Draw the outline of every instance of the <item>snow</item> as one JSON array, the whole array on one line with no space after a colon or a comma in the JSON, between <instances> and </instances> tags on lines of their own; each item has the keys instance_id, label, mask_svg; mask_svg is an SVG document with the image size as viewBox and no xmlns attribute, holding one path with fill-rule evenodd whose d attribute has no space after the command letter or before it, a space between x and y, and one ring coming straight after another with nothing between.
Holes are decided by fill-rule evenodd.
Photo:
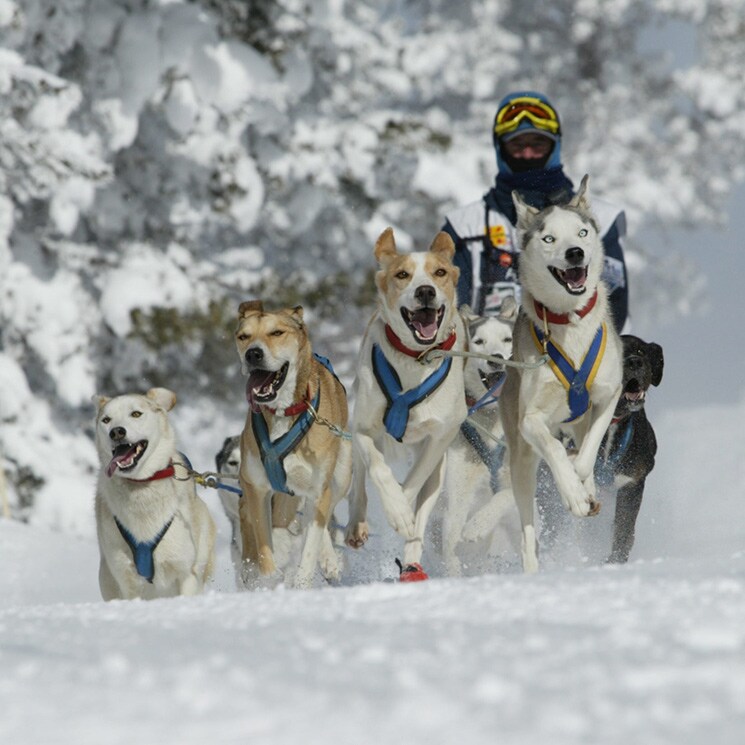
<instances>
[{"instance_id":1,"label":"snow","mask_svg":"<svg viewBox=\"0 0 745 745\"><path fill-rule=\"evenodd\" d=\"M745 398L732 407L682 409L655 417L660 450L657 468L649 478L631 563L624 566L549 561L536 576L509 571L461 579L439 578L410 586L391 581L395 570L385 550L394 540L374 504L371 544L358 555L344 549L349 571L341 586L302 591L235 592L227 543L227 525L214 492L201 492L219 527L217 571L206 594L197 598L103 603L97 589L98 552L93 538L0 519L2 566L0 577L0 741L20 745L64 743L113 745L141 741L179 744L228 743L314 744L350 737L361 743L498 743L605 744L736 745L745 729L745 518L742 496L743 446L736 443L745 409ZM69 486L80 510L91 510L93 482Z\"/></svg>"},{"instance_id":2,"label":"snow","mask_svg":"<svg viewBox=\"0 0 745 745\"><path fill-rule=\"evenodd\" d=\"M741 178L742 104L737 24L707 24L708 44L727 53L676 61L669 78L626 56L626 1L577 3L570 36L596 34L617 72L594 81L573 79L575 46L536 29L524 36L519 4L467 3L478 23L463 26L447 4L408 4L400 19L367 3L280 4L273 51L263 57L252 44L224 39L209 5L165 0L148 4L63 2L51 16L45 3L0 1L0 24L12 49L0 48L0 89L7 100L0 149L0 456L14 465L11 504L28 522L0 520L0 744L27 745L126 743L318 743L350 738L367 744L739 745L745 731L745 451L742 439L745 393L735 356L740 348L742 196L714 205ZM566 160L571 176L598 172L599 192L626 205L632 233L627 252L636 332L666 349L666 377L647 405L661 446L639 518L636 544L628 566L604 566L613 501L592 522L571 520L559 543L543 549L541 573L525 577L510 563L464 579L449 578L430 563L431 581L407 586L394 582L401 545L373 503L371 541L360 553L340 548L347 567L340 587L248 593L236 592L225 518L215 492L200 490L219 527L216 573L205 596L148 602L101 602L93 511L95 450L77 416L120 360L106 351L132 331L131 312L165 305L188 314L214 300L203 280L217 277L237 295L250 292L290 245L301 264L306 246L323 242L339 261L368 266L375 238L392 223L400 247L413 248L441 224L440 200L463 204L478 198L494 176L494 155L485 129L499 95L524 81L555 90L567 113ZM211 470L223 437L239 432L245 412L220 413L215 402L180 393L173 417L181 445L198 470ZM718 12L699 0L655 1L656 8L697 23ZM349 322L325 336L345 336L343 370L358 347L352 307ZM719 209L738 218L727 243L707 227ZM669 137L664 157L646 145L661 120ZM345 197L338 184L349 179L362 187L364 210ZM681 96L691 103L695 128L675 106L660 105ZM666 236L685 217L702 224L699 232ZM660 229L656 240L642 241L644 220ZM662 322L683 312L676 336ZM46 483L20 487L20 471ZM649 30L660 50L669 46L657 27ZM671 90L662 101L634 92ZM728 18L742 9L739 1L722 5Z\"/></svg>"}]
</instances>

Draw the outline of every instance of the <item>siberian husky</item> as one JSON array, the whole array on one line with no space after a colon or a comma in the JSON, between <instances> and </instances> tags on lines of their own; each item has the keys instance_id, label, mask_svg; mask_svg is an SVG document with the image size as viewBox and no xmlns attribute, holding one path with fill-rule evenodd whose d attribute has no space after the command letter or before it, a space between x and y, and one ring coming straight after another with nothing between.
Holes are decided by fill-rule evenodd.
<instances>
[{"instance_id":1,"label":"siberian husky","mask_svg":"<svg viewBox=\"0 0 745 745\"><path fill-rule=\"evenodd\" d=\"M490 356L491 360L474 357L467 358L464 373L466 400L469 414L449 449L443 504L441 533L443 559L449 576L460 576L466 561L472 573L484 571L491 556L511 554L519 550L519 541L515 544L515 536L519 536L518 519L511 488L508 461L505 453L504 434L498 408L499 395L505 380L506 368L496 358L509 359L512 354L512 339L518 306L513 298L507 298L498 316L481 316L473 314L468 306L461 306L460 313L467 326L469 351Z\"/></svg>"},{"instance_id":2,"label":"siberian husky","mask_svg":"<svg viewBox=\"0 0 745 745\"><path fill-rule=\"evenodd\" d=\"M175 436L166 414L176 403L175 393L163 388L152 388L145 395L129 394L111 398L100 396L93 399L97 406L95 441L101 465L96 495L96 520L100 556L99 585L104 600L142 598L147 599L200 593L212 572L214 560L215 525L206 505L196 494L194 481L179 464L182 459L176 448Z\"/></svg>"},{"instance_id":3,"label":"siberian husky","mask_svg":"<svg viewBox=\"0 0 745 745\"><path fill-rule=\"evenodd\" d=\"M248 377L246 390L249 411L241 439L240 485L243 494L239 507L243 558L242 581L249 589L264 584L272 585L283 579L290 585L300 588L311 587L318 565L327 581L339 580L341 569L328 528L335 506L346 494L351 477L351 445L343 436L348 414L346 392L326 361L312 352L311 343L300 306L273 312L265 311L260 300L240 304L235 340L243 371ZM289 534L298 532L302 535L302 554L296 567L289 558L287 566L278 566L277 543L287 544Z\"/></svg>"},{"instance_id":4,"label":"siberian husky","mask_svg":"<svg viewBox=\"0 0 745 745\"><path fill-rule=\"evenodd\" d=\"M576 517L596 514L599 510L593 471L599 447L611 420L621 391L622 373L622 346L609 314L606 287L600 280L603 263L603 249L596 222L589 208L586 175L577 194L565 205L538 210L525 203L517 192L513 192L520 249L521 312L516 324L513 347L513 360L536 365L545 352L549 363L524 369L510 368L499 404L509 452L512 485L522 524L522 560L524 571L537 571L538 563L534 515L537 464L543 457L551 471L563 503ZM569 434L578 452L571 457L559 437L561 431Z\"/></svg>"},{"instance_id":5,"label":"siberian husky","mask_svg":"<svg viewBox=\"0 0 745 745\"><path fill-rule=\"evenodd\" d=\"M353 420L354 478L350 501L350 518L347 531L347 544L359 547L368 536L366 517L368 490L379 496L389 523L405 541L400 579L409 581L428 578L420 565L427 522L442 487L448 448L467 412L463 389L463 364L461 359L423 357L429 350L465 350L466 336L463 321L458 315L455 300L459 269L453 265L454 245L448 234L438 233L428 251L401 254L397 250L392 229L388 228L378 237L374 252L379 268L376 277L379 304L364 335L357 367L355 408Z\"/></svg>"}]
</instances>

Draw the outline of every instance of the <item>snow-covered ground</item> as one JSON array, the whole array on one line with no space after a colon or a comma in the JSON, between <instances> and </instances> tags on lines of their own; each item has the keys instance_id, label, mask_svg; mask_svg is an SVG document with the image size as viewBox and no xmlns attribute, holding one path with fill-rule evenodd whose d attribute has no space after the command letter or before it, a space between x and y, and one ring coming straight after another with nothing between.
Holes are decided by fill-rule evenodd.
<instances>
[{"instance_id":1,"label":"snow-covered ground","mask_svg":"<svg viewBox=\"0 0 745 745\"><path fill-rule=\"evenodd\" d=\"M742 430L745 400L735 406L679 410L654 419L661 447L657 468L649 480L632 561L626 566L604 566L591 561L550 562L534 577L514 572L403 585L386 580L395 572L383 550L387 528L378 519L369 548L348 562L355 570L342 587L311 590L235 593L226 543L226 526L213 493L204 494L221 529L217 574L208 593L200 598L102 603L97 588L97 547L91 537L75 537L0 519L0 742L15 745L169 743L314 744L349 740L364 744L549 743L740 745L745 733L745 511Z\"/></svg>"}]
</instances>

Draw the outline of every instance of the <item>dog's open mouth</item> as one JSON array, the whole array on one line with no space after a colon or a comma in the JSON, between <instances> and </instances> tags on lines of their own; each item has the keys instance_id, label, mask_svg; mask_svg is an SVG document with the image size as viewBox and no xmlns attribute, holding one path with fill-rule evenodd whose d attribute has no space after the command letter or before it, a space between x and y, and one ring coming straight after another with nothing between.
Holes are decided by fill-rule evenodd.
<instances>
[{"instance_id":1,"label":"dog's open mouth","mask_svg":"<svg viewBox=\"0 0 745 745\"><path fill-rule=\"evenodd\" d=\"M645 391L635 377L626 382L621 398L621 401L627 411L632 412L638 411L644 406L645 400Z\"/></svg>"},{"instance_id":2,"label":"dog's open mouth","mask_svg":"<svg viewBox=\"0 0 745 745\"><path fill-rule=\"evenodd\" d=\"M249 403L252 407L257 404L272 402L276 397L286 378L289 367L289 362L286 362L278 371L272 371L257 369L250 372L246 387L246 396Z\"/></svg>"},{"instance_id":3,"label":"dog's open mouth","mask_svg":"<svg viewBox=\"0 0 745 745\"><path fill-rule=\"evenodd\" d=\"M548 267L555 279L571 294L578 295L584 293L586 289L587 273L587 266L582 267L574 267L564 270L554 267Z\"/></svg>"},{"instance_id":4,"label":"dog's open mouth","mask_svg":"<svg viewBox=\"0 0 745 745\"><path fill-rule=\"evenodd\" d=\"M425 345L433 343L437 335L445 312L445 307L443 304L439 309L431 308L421 308L414 310L402 307L401 312L403 319L410 329L415 340L419 343Z\"/></svg>"},{"instance_id":5,"label":"dog's open mouth","mask_svg":"<svg viewBox=\"0 0 745 745\"><path fill-rule=\"evenodd\" d=\"M133 470L148 447L148 440L142 440L135 443L119 443L112 451L112 458L106 469L107 476L111 477L117 469L126 472Z\"/></svg>"}]
</instances>

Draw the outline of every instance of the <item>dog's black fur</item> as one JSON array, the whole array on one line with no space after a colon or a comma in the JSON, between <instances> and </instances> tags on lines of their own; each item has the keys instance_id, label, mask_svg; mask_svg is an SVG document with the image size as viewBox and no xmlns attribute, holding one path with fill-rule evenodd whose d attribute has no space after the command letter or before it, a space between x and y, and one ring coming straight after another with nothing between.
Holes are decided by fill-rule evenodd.
<instances>
[{"instance_id":1,"label":"dog's black fur","mask_svg":"<svg viewBox=\"0 0 745 745\"><path fill-rule=\"evenodd\" d=\"M651 385L658 386L662 379L664 360L662 347L655 343L648 343L635 336L623 334L623 391L617 405L613 421L602 442L596 464L596 480L598 484L618 487L613 529L613 543L608 562L623 563L627 561L634 542L636 521L643 497L646 478L653 469L657 447L655 433L644 411L645 395Z\"/></svg>"}]
</instances>

